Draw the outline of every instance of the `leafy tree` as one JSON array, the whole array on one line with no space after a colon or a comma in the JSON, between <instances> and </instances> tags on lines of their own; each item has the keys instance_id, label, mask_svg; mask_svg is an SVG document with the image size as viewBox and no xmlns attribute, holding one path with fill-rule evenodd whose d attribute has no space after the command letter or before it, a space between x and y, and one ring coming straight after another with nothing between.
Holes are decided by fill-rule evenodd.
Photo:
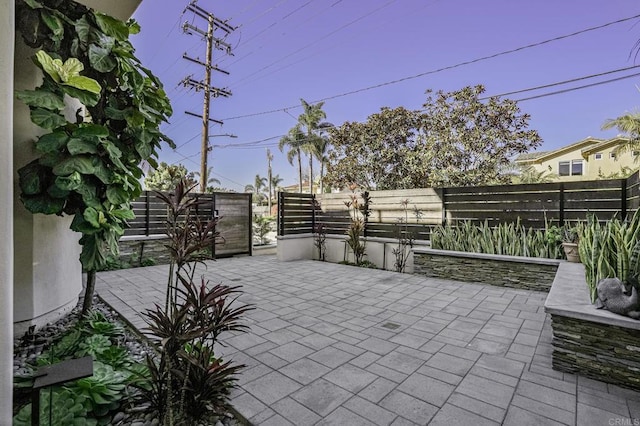
<instances>
[{"instance_id":1,"label":"leafy tree","mask_svg":"<svg viewBox=\"0 0 640 426\"><path fill-rule=\"evenodd\" d=\"M299 192L302 192L302 165L301 160L302 150L306 143L306 138L299 125L297 125L289 130L288 134L281 138L279 142L279 148L281 153L286 145L290 148L287 153L287 159L292 166L293 164L293 159L297 157L299 181Z\"/></svg>"},{"instance_id":2,"label":"leafy tree","mask_svg":"<svg viewBox=\"0 0 640 426\"><path fill-rule=\"evenodd\" d=\"M46 131L34 143L39 157L19 170L21 199L27 209L33 213L73 215L71 229L82 234L80 260L88 275L83 305L83 316L90 307L95 284L95 271L104 267L110 254L117 254L117 239L123 234L126 221L135 218L130 202L141 193L142 161L156 167L155 157L162 141L175 146L158 128L172 114L171 106L161 83L136 57L129 36L141 30L135 21L123 22L109 16L95 12L78 3L47 0L16 1L16 28L27 45L37 50L34 62L43 72L42 84L34 90L19 91L16 96L31 108L31 121ZM74 121L69 121L64 117L65 98L75 98L83 107L78 110Z\"/></svg>"},{"instance_id":3,"label":"leafy tree","mask_svg":"<svg viewBox=\"0 0 640 426\"><path fill-rule=\"evenodd\" d=\"M624 152L640 150L640 112L635 112L631 113L628 113L614 119L610 119L606 120L602 127L605 130L616 128L628 136L628 141L619 146L615 151L620 153ZM634 161L638 162L638 156L634 157Z\"/></svg>"},{"instance_id":4,"label":"leafy tree","mask_svg":"<svg viewBox=\"0 0 640 426\"><path fill-rule=\"evenodd\" d=\"M537 147L541 142L538 132L526 129L530 118L528 114L522 114L514 101L493 97L483 102L479 98L484 92L484 87L479 85L452 92L427 92L427 99L421 111L411 111L401 107L394 109L382 108L380 112L369 116L365 123L345 123L340 127L329 130L331 145L326 182L339 187L355 184L364 189L397 189L442 186L462 186L481 185L492 181L507 182L509 177L500 173L501 167L509 163L511 157Z\"/></svg>"},{"instance_id":5,"label":"leafy tree","mask_svg":"<svg viewBox=\"0 0 640 426\"><path fill-rule=\"evenodd\" d=\"M152 170L144 180L145 186L148 190L163 191L172 191L182 179L186 178L188 187L194 186L195 182L193 173L189 172L184 165L180 164L174 165L170 165L162 161L155 170Z\"/></svg>"},{"instance_id":6,"label":"leafy tree","mask_svg":"<svg viewBox=\"0 0 640 426\"><path fill-rule=\"evenodd\" d=\"M249 184L245 185L244 192L249 192L253 193L254 201L259 205L261 205L262 201L266 196L262 192L266 186L267 180L265 177L262 177L258 174L256 174L254 180L254 184Z\"/></svg>"},{"instance_id":7,"label":"leafy tree","mask_svg":"<svg viewBox=\"0 0 640 426\"><path fill-rule=\"evenodd\" d=\"M520 168L519 173L512 178L512 183L519 184L526 184L549 183L554 182L558 178L557 174L552 173L551 170L544 170L538 171L532 166L525 166Z\"/></svg>"}]
</instances>

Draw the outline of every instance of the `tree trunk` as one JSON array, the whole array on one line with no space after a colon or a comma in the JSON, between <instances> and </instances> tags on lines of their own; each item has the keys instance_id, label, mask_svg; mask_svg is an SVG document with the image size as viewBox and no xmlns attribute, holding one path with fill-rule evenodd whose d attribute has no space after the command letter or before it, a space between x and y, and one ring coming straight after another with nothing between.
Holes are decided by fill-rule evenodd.
<instances>
[{"instance_id":1,"label":"tree trunk","mask_svg":"<svg viewBox=\"0 0 640 426\"><path fill-rule=\"evenodd\" d=\"M301 151L299 148L297 151L298 164L299 172L299 193L302 193L302 175L301 156Z\"/></svg>"},{"instance_id":2,"label":"tree trunk","mask_svg":"<svg viewBox=\"0 0 640 426\"><path fill-rule=\"evenodd\" d=\"M324 194L323 176L324 172L324 163L321 159L320 161L320 193L323 194Z\"/></svg>"},{"instance_id":3,"label":"tree trunk","mask_svg":"<svg viewBox=\"0 0 640 426\"><path fill-rule=\"evenodd\" d=\"M313 156L310 152L309 154L309 193L312 194L313 194Z\"/></svg>"},{"instance_id":4,"label":"tree trunk","mask_svg":"<svg viewBox=\"0 0 640 426\"><path fill-rule=\"evenodd\" d=\"M95 288L96 272L95 270L88 270L87 273L87 280L84 297L82 309L81 314L81 318L85 318L88 312L92 306L92 299L94 292Z\"/></svg>"}]
</instances>

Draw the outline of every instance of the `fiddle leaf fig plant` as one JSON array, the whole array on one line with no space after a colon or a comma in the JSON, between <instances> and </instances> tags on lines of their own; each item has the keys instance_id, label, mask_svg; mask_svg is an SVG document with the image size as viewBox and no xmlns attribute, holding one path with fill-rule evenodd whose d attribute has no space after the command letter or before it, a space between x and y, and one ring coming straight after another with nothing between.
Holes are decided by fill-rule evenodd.
<instances>
[{"instance_id":1,"label":"fiddle leaf fig plant","mask_svg":"<svg viewBox=\"0 0 640 426\"><path fill-rule=\"evenodd\" d=\"M29 211L36 213L74 216L70 229L82 233L80 261L88 274L83 313L90 307L96 271L105 266L108 256L117 254L117 242L129 220L135 218L129 202L141 194L142 161L156 167L157 151L163 141L174 147L174 143L160 131L160 124L167 121L172 112L171 106L161 83L136 57L128 37L141 29L135 21L122 22L112 17L95 12L78 3L53 0L17 0L16 5L17 28L26 44L35 49L34 63L43 71L43 83L37 88L17 92L16 96L30 108L31 122L47 131L34 142L38 157L18 171L22 202ZM71 121L63 112L68 105L78 109Z\"/></svg>"}]
</instances>

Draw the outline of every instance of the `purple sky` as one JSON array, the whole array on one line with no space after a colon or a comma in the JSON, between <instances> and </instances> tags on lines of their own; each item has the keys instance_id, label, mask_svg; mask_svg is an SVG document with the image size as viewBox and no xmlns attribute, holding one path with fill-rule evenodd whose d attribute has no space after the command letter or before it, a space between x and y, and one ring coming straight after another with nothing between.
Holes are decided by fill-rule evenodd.
<instances>
[{"instance_id":1,"label":"purple sky","mask_svg":"<svg viewBox=\"0 0 640 426\"><path fill-rule=\"evenodd\" d=\"M224 187L239 191L257 175L267 176L266 147L274 154L273 173L282 176L286 185L297 183L297 173L277 147L277 142L296 122L300 109L235 119L229 118L297 105L301 97L309 102L487 56L640 14L640 5L634 0L536 0L420 0L232 0L222 1L200 0L198 5L239 28L225 39L234 47L234 58L216 50L213 61L232 75L213 73L212 84L233 91L232 98L213 98L211 118L226 119L223 126L211 125L210 134L235 134L239 138L213 137L210 143L226 147L214 147L208 161ZM384 106L420 109L427 89L454 91L467 85L484 84L490 96L632 66L631 50L640 36L639 18L619 24L473 64L326 101L327 120L338 126L346 121L363 121ZM199 170L201 121L184 113L185 109L202 114L202 95L178 85L190 73L197 80L203 79L203 68L182 59L182 53L205 60L205 42L197 35L185 35L180 28L185 20L205 29L206 22L189 12L182 14L188 0L156 1L144 0L133 17L142 25L142 32L132 38L139 58L161 78L172 101L174 116L164 130L180 146L175 152L166 146L160 154L160 161L180 162L193 171ZM592 136L606 139L617 132L599 130L603 122L640 106L640 76L603 85L519 103L521 110L531 115L530 128L537 130L544 141L541 150L553 149ZM640 72L640 68L558 87L509 96L517 99ZM267 141L251 145L245 144L277 136Z\"/></svg>"}]
</instances>

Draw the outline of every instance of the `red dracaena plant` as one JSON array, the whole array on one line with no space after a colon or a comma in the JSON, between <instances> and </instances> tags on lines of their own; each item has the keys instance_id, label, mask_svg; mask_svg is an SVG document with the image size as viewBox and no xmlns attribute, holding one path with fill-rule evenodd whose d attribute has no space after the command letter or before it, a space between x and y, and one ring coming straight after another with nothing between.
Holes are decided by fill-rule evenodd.
<instances>
[{"instance_id":1,"label":"red dracaena plant","mask_svg":"<svg viewBox=\"0 0 640 426\"><path fill-rule=\"evenodd\" d=\"M238 305L237 300L241 293L238 287L231 287L219 284L212 287L203 277L198 284L178 275L179 285L176 291L177 304L172 303L167 312L158 306L146 313L149 326L148 330L160 340L160 359L158 363L149 359L152 384L146 387L144 394L148 401L159 406L153 407L166 424L185 422L192 425L203 418L227 409L229 393L236 380L235 375L244 365L236 365L215 356L214 349L220 334L226 331L243 331L248 328L242 321L242 316L254 307L247 305Z\"/></svg>"}]
</instances>

